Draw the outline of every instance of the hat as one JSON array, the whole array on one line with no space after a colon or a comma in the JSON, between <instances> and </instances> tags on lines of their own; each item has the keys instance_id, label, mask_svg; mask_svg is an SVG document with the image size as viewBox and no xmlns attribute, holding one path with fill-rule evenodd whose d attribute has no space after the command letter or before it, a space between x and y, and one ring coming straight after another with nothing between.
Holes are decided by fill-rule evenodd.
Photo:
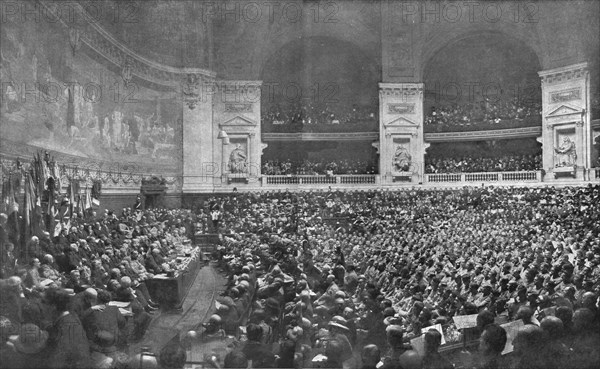
<instances>
[{"instance_id":1,"label":"hat","mask_svg":"<svg viewBox=\"0 0 600 369\"><path fill-rule=\"evenodd\" d=\"M383 314L384 318L391 317L389 316L394 316L396 313L395 309L393 307L389 307L384 309Z\"/></svg>"},{"instance_id":2,"label":"hat","mask_svg":"<svg viewBox=\"0 0 600 369\"><path fill-rule=\"evenodd\" d=\"M396 325L400 325L402 324L402 320L400 317L394 316L389 316L385 318L384 319L383 321L386 326Z\"/></svg>"},{"instance_id":3,"label":"hat","mask_svg":"<svg viewBox=\"0 0 600 369\"><path fill-rule=\"evenodd\" d=\"M330 321L328 325L331 327L334 327L342 329L349 332L349 330L346 326L336 322L332 321Z\"/></svg>"},{"instance_id":4,"label":"hat","mask_svg":"<svg viewBox=\"0 0 600 369\"><path fill-rule=\"evenodd\" d=\"M48 334L46 331L42 330L35 324L27 323L22 326L20 334L14 344L16 351L26 354L34 354L38 353L44 349L46 345L48 338Z\"/></svg>"}]
</instances>

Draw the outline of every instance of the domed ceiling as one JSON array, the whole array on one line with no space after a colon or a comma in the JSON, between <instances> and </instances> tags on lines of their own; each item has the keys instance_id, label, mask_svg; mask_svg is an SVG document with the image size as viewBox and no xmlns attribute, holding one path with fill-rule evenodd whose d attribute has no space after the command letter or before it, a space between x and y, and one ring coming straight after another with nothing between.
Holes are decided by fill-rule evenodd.
<instances>
[{"instance_id":1,"label":"domed ceiling","mask_svg":"<svg viewBox=\"0 0 600 369\"><path fill-rule=\"evenodd\" d=\"M123 44L140 55L157 62L175 67L184 67L209 68L210 52L210 35L211 21L209 17L203 18L203 3L197 1L175 0L136 0L130 1L108 0L93 1L81 1L80 3L91 17L101 26Z\"/></svg>"}]
</instances>

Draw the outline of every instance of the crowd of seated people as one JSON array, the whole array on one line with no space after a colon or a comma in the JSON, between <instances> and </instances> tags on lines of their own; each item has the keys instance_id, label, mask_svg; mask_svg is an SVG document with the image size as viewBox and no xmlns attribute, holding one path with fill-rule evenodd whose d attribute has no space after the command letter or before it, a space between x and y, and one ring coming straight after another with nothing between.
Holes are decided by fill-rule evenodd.
<instances>
[{"instance_id":1,"label":"crowd of seated people","mask_svg":"<svg viewBox=\"0 0 600 369\"><path fill-rule=\"evenodd\" d=\"M261 122L264 127L283 125L283 129L289 129L292 127L302 130L318 129L319 126L330 125L365 125L377 123L376 108L372 108L361 106L355 104L349 108L344 108L334 109L331 104L323 103L308 102L301 104L287 105L284 107L280 105L274 105L261 115Z\"/></svg>"},{"instance_id":2,"label":"crowd of seated people","mask_svg":"<svg viewBox=\"0 0 600 369\"><path fill-rule=\"evenodd\" d=\"M365 174L376 174L378 166L370 161L358 159L354 160L348 159L329 160L323 159L319 161L304 159L306 160L264 160L262 167L262 174L267 175L338 175Z\"/></svg>"},{"instance_id":3,"label":"crowd of seated people","mask_svg":"<svg viewBox=\"0 0 600 369\"><path fill-rule=\"evenodd\" d=\"M0 214L2 261L0 316L2 353L1 368L39 368L43 367L62 368L116 367L127 364L129 345L142 339L158 306L149 293L145 282L155 275L173 270L175 265L164 261L194 233L194 215L188 210L159 210L145 211L126 208L119 217L111 211L105 211L103 215L86 218L76 217L53 238L47 231L32 237L20 252L15 251L5 214Z\"/></svg>"},{"instance_id":4,"label":"crowd of seated people","mask_svg":"<svg viewBox=\"0 0 600 369\"><path fill-rule=\"evenodd\" d=\"M222 215L215 225L224 238L217 251L220 264L227 272L229 282L215 314L198 331L182 332L184 346L195 340L216 346L228 336L241 332L240 339L227 343L227 349L209 357L213 367L236 368L453 368L452 364L465 368L591 368L599 366L600 316L598 293L600 289L600 185L583 187L543 188L486 187L436 190L411 189L405 190L274 192L216 196L206 201L200 215L219 208ZM479 345L467 345L468 350L450 359L440 351L442 340L457 347L479 340ZM476 315L472 328L457 329L453 316ZM515 333L502 324L521 321Z\"/></svg>"},{"instance_id":5,"label":"crowd of seated people","mask_svg":"<svg viewBox=\"0 0 600 369\"><path fill-rule=\"evenodd\" d=\"M509 155L497 157L462 157L458 158L448 157L430 157L425 155L425 173L466 173L489 172L524 171L533 171L542 169L542 160L541 155Z\"/></svg>"},{"instance_id":6,"label":"crowd of seated people","mask_svg":"<svg viewBox=\"0 0 600 369\"><path fill-rule=\"evenodd\" d=\"M488 99L480 102L460 104L456 103L447 105L440 107L432 107L430 112L425 118L425 123L424 128L427 132L460 131L513 128L534 125L539 125L541 122L541 101L537 102L531 102L526 104L516 99L510 101L504 100L496 100L492 101Z\"/></svg>"}]
</instances>

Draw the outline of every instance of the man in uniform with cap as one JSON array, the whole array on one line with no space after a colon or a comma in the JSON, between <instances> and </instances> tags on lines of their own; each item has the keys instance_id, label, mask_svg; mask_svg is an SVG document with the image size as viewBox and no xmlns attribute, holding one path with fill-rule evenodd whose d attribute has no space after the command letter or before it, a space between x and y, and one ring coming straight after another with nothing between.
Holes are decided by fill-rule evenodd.
<instances>
[{"instance_id":1,"label":"man in uniform with cap","mask_svg":"<svg viewBox=\"0 0 600 369\"><path fill-rule=\"evenodd\" d=\"M403 337L404 331L401 325L391 325L386 328L386 334L389 350L382 360L383 364L379 369L387 369L406 368L410 367L414 360L413 356L416 353L403 343Z\"/></svg>"}]
</instances>

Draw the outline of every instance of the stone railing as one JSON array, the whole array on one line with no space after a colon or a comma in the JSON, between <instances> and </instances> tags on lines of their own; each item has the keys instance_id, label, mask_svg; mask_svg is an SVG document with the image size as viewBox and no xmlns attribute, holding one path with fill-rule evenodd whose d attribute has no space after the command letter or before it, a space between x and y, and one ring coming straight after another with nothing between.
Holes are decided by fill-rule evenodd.
<instances>
[{"instance_id":1,"label":"stone railing","mask_svg":"<svg viewBox=\"0 0 600 369\"><path fill-rule=\"evenodd\" d=\"M600 179L600 167L596 168L595 169L595 179Z\"/></svg>"},{"instance_id":2,"label":"stone railing","mask_svg":"<svg viewBox=\"0 0 600 369\"><path fill-rule=\"evenodd\" d=\"M363 175L335 175L331 176L323 175L268 175L262 176L262 186L285 185L305 185L309 186L316 185L365 185L378 183L378 176L371 174L365 174Z\"/></svg>"},{"instance_id":3,"label":"stone railing","mask_svg":"<svg viewBox=\"0 0 600 369\"><path fill-rule=\"evenodd\" d=\"M519 171L517 172L491 172L469 173L447 173L425 174L425 183L452 183L493 182L542 182L542 175L541 171Z\"/></svg>"}]
</instances>

